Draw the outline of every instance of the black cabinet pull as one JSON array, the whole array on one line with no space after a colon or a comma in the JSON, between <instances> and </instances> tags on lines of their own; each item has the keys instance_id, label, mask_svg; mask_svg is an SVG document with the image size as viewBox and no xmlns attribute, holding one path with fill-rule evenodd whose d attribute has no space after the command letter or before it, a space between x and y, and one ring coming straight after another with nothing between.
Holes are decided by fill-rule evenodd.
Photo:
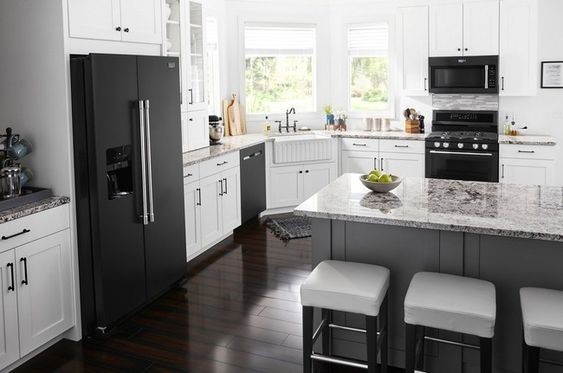
<instances>
[{"instance_id":1,"label":"black cabinet pull","mask_svg":"<svg viewBox=\"0 0 563 373\"><path fill-rule=\"evenodd\" d=\"M357 146L364 147L368 145L364 143L363 143L353 143L353 146Z\"/></svg>"},{"instance_id":2,"label":"black cabinet pull","mask_svg":"<svg viewBox=\"0 0 563 373\"><path fill-rule=\"evenodd\" d=\"M189 173L185 176L187 177L191 177L194 175L190 173Z\"/></svg>"},{"instance_id":3,"label":"black cabinet pull","mask_svg":"<svg viewBox=\"0 0 563 373\"><path fill-rule=\"evenodd\" d=\"M201 190L202 189L198 188L196 190L198 193L198 202L196 204L197 206L201 206L202 205L201 196Z\"/></svg>"},{"instance_id":4,"label":"black cabinet pull","mask_svg":"<svg viewBox=\"0 0 563 373\"><path fill-rule=\"evenodd\" d=\"M384 171L383 162L384 162L384 158L381 158L380 163L381 172L382 171Z\"/></svg>"},{"instance_id":5,"label":"black cabinet pull","mask_svg":"<svg viewBox=\"0 0 563 373\"><path fill-rule=\"evenodd\" d=\"M374 167L372 168L377 169L377 158L374 158Z\"/></svg>"},{"instance_id":6,"label":"black cabinet pull","mask_svg":"<svg viewBox=\"0 0 563 373\"><path fill-rule=\"evenodd\" d=\"M468 48L465 48L465 51L468 51Z\"/></svg>"},{"instance_id":7,"label":"black cabinet pull","mask_svg":"<svg viewBox=\"0 0 563 373\"><path fill-rule=\"evenodd\" d=\"M129 28L125 28L123 31L127 33L129 32Z\"/></svg>"},{"instance_id":8,"label":"black cabinet pull","mask_svg":"<svg viewBox=\"0 0 563 373\"><path fill-rule=\"evenodd\" d=\"M189 104L192 105L194 104L193 93L193 89L189 88L191 89L188 89L188 90L190 94L190 100Z\"/></svg>"},{"instance_id":9,"label":"black cabinet pull","mask_svg":"<svg viewBox=\"0 0 563 373\"><path fill-rule=\"evenodd\" d=\"M115 30L119 32L123 29L122 28L118 26L118 28L117 26Z\"/></svg>"},{"instance_id":10,"label":"black cabinet pull","mask_svg":"<svg viewBox=\"0 0 563 373\"><path fill-rule=\"evenodd\" d=\"M505 78L503 77L501 77L501 90L503 90L504 92L505 88L505 83L504 85Z\"/></svg>"},{"instance_id":11,"label":"black cabinet pull","mask_svg":"<svg viewBox=\"0 0 563 373\"><path fill-rule=\"evenodd\" d=\"M189 121L192 122L193 122L194 119L193 118L189 118Z\"/></svg>"},{"instance_id":12,"label":"black cabinet pull","mask_svg":"<svg viewBox=\"0 0 563 373\"><path fill-rule=\"evenodd\" d=\"M304 171L299 171L299 174L302 174L303 172Z\"/></svg>"},{"instance_id":13,"label":"black cabinet pull","mask_svg":"<svg viewBox=\"0 0 563 373\"><path fill-rule=\"evenodd\" d=\"M221 166L229 163L227 162L229 161L224 161L221 163L217 163L217 166Z\"/></svg>"},{"instance_id":14,"label":"black cabinet pull","mask_svg":"<svg viewBox=\"0 0 563 373\"><path fill-rule=\"evenodd\" d=\"M461 51L461 48L456 49L459 51Z\"/></svg>"},{"instance_id":15,"label":"black cabinet pull","mask_svg":"<svg viewBox=\"0 0 563 373\"><path fill-rule=\"evenodd\" d=\"M223 194L223 181L222 179L218 181L220 184L220 191L219 196L223 196L224 192Z\"/></svg>"},{"instance_id":16,"label":"black cabinet pull","mask_svg":"<svg viewBox=\"0 0 563 373\"><path fill-rule=\"evenodd\" d=\"M28 285L28 281L27 266L27 258L22 258L21 257L20 262L23 262L24 268L24 278L21 282L22 285Z\"/></svg>"},{"instance_id":17,"label":"black cabinet pull","mask_svg":"<svg viewBox=\"0 0 563 373\"><path fill-rule=\"evenodd\" d=\"M13 263L8 263L6 267L10 269L11 285L6 289L9 291L15 291L14 273L14 267Z\"/></svg>"},{"instance_id":18,"label":"black cabinet pull","mask_svg":"<svg viewBox=\"0 0 563 373\"><path fill-rule=\"evenodd\" d=\"M407 148L410 146L408 145L394 145L395 148Z\"/></svg>"},{"instance_id":19,"label":"black cabinet pull","mask_svg":"<svg viewBox=\"0 0 563 373\"><path fill-rule=\"evenodd\" d=\"M12 238L14 238L21 235L31 232L32 231L28 229L24 229L20 232L9 236L2 236L1 239L4 240L8 240Z\"/></svg>"},{"instance_id":20,"label":"black cabinet pull","mask_svg":"<svg viewBox=\"0 0 563 373\"><path fill-rule=\"evenodd\" d=\"M427 83L428 79L426 76L424 79L424 91L427 91Z\"/></svg>"},{"instance_id":21,"label":"black cabinet pull","mask_svg":"<svg viewBox=\"0 0 563 373\"><path fill-rule=\"evenodd\" d=\"M536 153L535 152L534 150L518 150L519 153L532 154Z\"/></svg>"},{"instance_id":22,"label":"black cabinet pull","mask_svg":"<svg viewBox=\"0 0 563 373\"><path fill-rule=\"evenodd\" d=\"M506 165L502 164L502 168L501 177L503 180L505 177L505 166Z\"/></svg>"},{"instance_id":23,"label":"black cabinet pull","mask_svg":"<svg viewBox=\"0 0 563 373\"><path fill-rule=\"evenodd\" d=\"M309 170L306 170L305 173L309 173Z\"/></svg>"},{"instance_id":24,"label":"black cabinet pull","mask_svg":"<svg viewBox=\"0 0 563 373\"><path fill-rule=\"evenodd\" d=\"M225 188L224 194L227 195L228 193L228 183L227 178L225 178L223 179Z\"/></svg>"}]
</instances>

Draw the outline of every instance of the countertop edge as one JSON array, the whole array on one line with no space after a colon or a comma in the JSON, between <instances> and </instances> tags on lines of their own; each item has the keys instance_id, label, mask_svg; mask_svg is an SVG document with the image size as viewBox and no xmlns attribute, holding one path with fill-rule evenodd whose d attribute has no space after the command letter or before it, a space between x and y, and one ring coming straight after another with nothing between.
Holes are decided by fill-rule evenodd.
<instances>
[{"instance_id":1,"label":"countertop edge","mask_svg":"<svg viewBox=\"0 0 563 373\"><path fill-rule=\"evenodd\" d=\"M70 203L70 198L65 196L52 196L42 200L31 203L7 210L0 212L0 224L6 223L31 215L42 212L47 210L65 205Z\"/></svg>"}]
</instances>

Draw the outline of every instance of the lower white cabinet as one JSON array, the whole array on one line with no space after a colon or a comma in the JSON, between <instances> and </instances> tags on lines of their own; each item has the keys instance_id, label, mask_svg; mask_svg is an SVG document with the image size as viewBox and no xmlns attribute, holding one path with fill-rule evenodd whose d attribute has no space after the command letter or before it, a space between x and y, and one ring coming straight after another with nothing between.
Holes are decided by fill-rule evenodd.
<instances>
[{"instance_id":1,"label":"lower white cabinet","mask_svg":"<svg viewBox=\"0 0 563 373\"><path fill-rule=\"evenodd\" d=\"M401 153L395 153L381 152L379 160L379 167L382 171L403 177L425 177L425 154Z\"/></svg>"},{"instance_id":2,"label":"lower white cabinet","mask_svg":"<svg viewBox=\"0 0 563 373\"><path fill-rule=\"evenodd\" d=\"M69 229L67 229L8 250L0 254L0 369L4 368L71 328L74 324L72 297L70 239Z\"/></svg>"},{"instance_id":3,"label":"lower white cabinet","mask_svg":"<svg viewBox=\"0 0 563 373\"><path fill-rule=\"evenodd\" d=\"M320 163L277 167L271 167L269 171L269 181L268 208L279 208L296 206L314 194L327 185L337 177L337 167L335 163Z\"/></svg>"},{"instance_id":4,"label":"lower white cabinet","mask_svg":"<svg viewBox=\"0 0 563 373\"><path fill-rule=\"evenodd\" d=\"M200 111L192 111L182 114L182 124L183 148L184 152L198 149L209 146L209 135L208 114L207 110L202 110Z\"/></svg>"},{"instance_id":5,"label":"lower white cabinet","mask_svg":"<svg viewBox=\"0 0 563 373\"><path fill-rule=\"evenodd\" d=\"M371 170L378 167L378 163L377 163L379 152L363 151L342 151L341 159L341 163L342 173L359 173L363 174L367 173Z\"/></svg>"},{"instance_id":6,"label":"lower white cabinet","mask_svg":"<svg viewBox=\"0 0 563 373\"><path fill-rule=\"evenodd\" d=\"M504 183L530 185L553 185L554 181L555 155L555 150L553 146L530 145L501 144L500 149L500 181Z\"/></svg>"},{"instance_id":7,"label":"lower white cabinet","mask_svg":"<svg viewBox=\"0 0 563 373\"><path fill-rule=\"evenodd\" d=\"M192 259L199 252L213 244L236 228L241 225L240 184L240 170L238 166L214 174L195 181L191 180L185 181L184 194L187 253L188 259Z\"/></svg>"}]
</instances>

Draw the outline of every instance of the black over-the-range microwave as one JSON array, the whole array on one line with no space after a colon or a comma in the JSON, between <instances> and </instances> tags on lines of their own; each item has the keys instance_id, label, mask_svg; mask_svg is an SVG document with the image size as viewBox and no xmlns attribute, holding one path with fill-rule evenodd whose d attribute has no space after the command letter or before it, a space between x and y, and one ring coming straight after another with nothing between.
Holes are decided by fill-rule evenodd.
<instances>
[{"instance_id":1,"label":"black over-the-range microwave","mask_svg":"<svg viewBox=\"0 0 563 373\"><path fill-rule=\"evenodd\" d=\"M429 70L430 92L439 94L456 93L493 94L499 92L498 75L498 68L499 56L464 56L462 57L429 57Z\"/></svg>"}]
</instances>

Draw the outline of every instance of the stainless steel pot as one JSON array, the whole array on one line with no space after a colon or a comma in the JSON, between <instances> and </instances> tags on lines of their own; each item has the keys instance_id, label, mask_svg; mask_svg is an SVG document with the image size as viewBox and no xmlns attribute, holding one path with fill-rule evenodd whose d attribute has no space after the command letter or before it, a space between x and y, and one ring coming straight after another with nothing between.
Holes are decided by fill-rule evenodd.
<instances>
[{"instance_id":1,"label":"stainless steel pot","mask_svg":"<svg viewBox=\"0 0 563 373\"><path fill-rule=\"evenodd\" d=\"M14 198L20 196L21 192L21 173L22 171L20 167L5 167L0 170L0 191L2 199L7 199Z\"/></svg>"}]
</instances>

